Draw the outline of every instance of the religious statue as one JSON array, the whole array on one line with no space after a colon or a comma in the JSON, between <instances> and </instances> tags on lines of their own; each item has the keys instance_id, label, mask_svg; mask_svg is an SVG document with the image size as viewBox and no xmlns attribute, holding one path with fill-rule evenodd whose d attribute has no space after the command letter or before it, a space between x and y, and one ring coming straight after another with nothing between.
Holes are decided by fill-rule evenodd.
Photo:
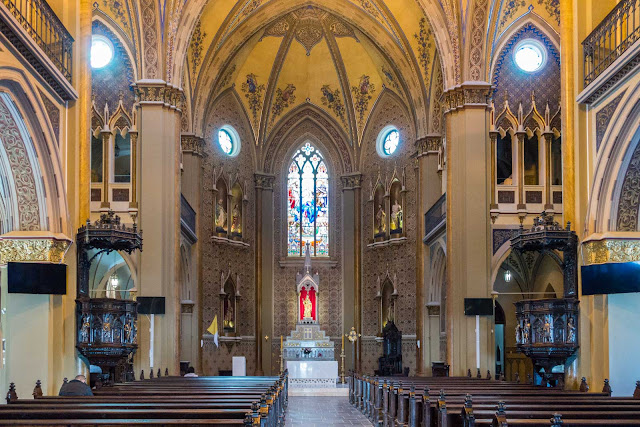
<instances>
[{"instance_id":1,"label":"religious statue","mask_svg":"<svg viewBox=\"0 0 640 427\"><path fill-rule=\"evenodd\" d=\"M387 322L393 322L394 320L393 308L393 303L391 304L389 304L387 311Z\"/></svg>"},{"instance_id":2,"label":"religious statue","mask_svg":"<svg viewBox=\"0 0 640 427\"><path fill-rule=\"evenodd\" d=\"M233 329L234 327L234 310L232 302L228 296L227 295L227 299L225 302L225 311L224 316L223 327L226 329Z\"/></svg>"},{"instance_id":3,"label":"religious statue","mask_svg":"<svg viewBox=\"0 0 640 427\"><path fill-rule=\"evenodd\" d=\"M551 326L550 321L548 317L545 317L545 322L543 328L543 342L548 343L552 342L551 330Z\"/></svg>"},{"instance_id":4,"label":"religious statue","mask_svg":"<svg viewBox=\"0 0 640 427\"><path fill-rule=\"evenodd\" d=\"M390 227L392 232L396 231L401 232L403 227L403 214L402 207L397 200L392 207L391 214L391 222Z\"/></svg>"},{"instance_id":5,"label":"religious statue","mask_svg":"<svg viewBox=\"0 0 640 427\"><path fill-rule=\"evenodd\" d=\"M575 321L573 317L569 317L569 318L567 322L567 341L571 343L575 342L576 336L576 330Z\"/></svg>"},{"instance_id":6,"label":"religious statue","mask_svg":"<svg viewBox=\"0 0 640 427\"><path fill-rule=\"evenodd\" d=\"M111 315L107 314L104 319L103 326L103 342L110 342L112 341L111 330L112 332L111 321Z\"/></svg>"},{"instance_id":7,"label":"religious statue","mask_svg":"<svg viewBox=\"0 0 640 427\"><path fill-rule=\"evenodd\" d=\"M522 342L522 335L523 329L520 323L517 323L515 329L515 331L516 343L519 344Z\"/></svg>"},{"instance_id":8,"label":"religious statue","mask_svg":"<svg viewBox=\"0 0 640 427\"><path fill-rule=\"evenodd\" d=\"M524 344L528 344L529 342L529 336L531 324L527 320L527 322L524 327L522 338L523 345Z\"/></svg>"},{"instance_id":9,"label":"religious statue","mask_svg":"<svg viewBox=\"0 0 640 427\"><path fill-rule=\"evenodd\" d=\"M241 233L240 212L239 208L237 203L233 206L232 213L232 222L231 229L232 233Z\"/></svg>"},{"instance_id":10,"label":"religious statue","mask_svg":"<svg viewBox=\"0 0 640 427\"><path fill-rule=\"evenodd\" d=\"M124 326L125 339L125 343L130 343L131 341L131 337L132 329L131 320L132 319L128 318L127 319Z\"/></svg>"},{"instance_id":11,"label":"religious statue","mask_svg":"<svg viewBox=\"0 0 640 427\"><path fill-rule=\"evenodd\" d=\"M303 308L304 306L303 314L303 318L312 318L312 303L309 297L309 296L308 292L303 302Z\"/></svg>"},{"instance_id":12,"label":"religious statue","mask_svg":"<svg viewBox=\"0 0 640 427\"><path fill-rule=\"evenodd\" d=\"M89 316L87 315L83 315L82 317L81 338L81 342L85 343L89 342L89 335L90 329Z\"/></svg>"},{"instance_id":13,"label":"religious statue","mask_svg":"<svg viewBox=\"0 0 640 427\"><path fill-rule=\"evenodd\" d=\"M379 207L376 217L377 234L382 234L386 232L386 214L384 211L382 204L380 204Z\"/></svg>"},{"instance_id":14,"label":"religious statue","mask_svg":"<svg viewBox=\"0 0 640 427\"><path fill-rule=\"evenodd\" d=\"M223 200L221 197L218 201L216 208L216 219L215 221L216 229L223 229L223 231L226 227L227 221L227 214L225 209L223 205Z\"/></svg>"}]
</instances>

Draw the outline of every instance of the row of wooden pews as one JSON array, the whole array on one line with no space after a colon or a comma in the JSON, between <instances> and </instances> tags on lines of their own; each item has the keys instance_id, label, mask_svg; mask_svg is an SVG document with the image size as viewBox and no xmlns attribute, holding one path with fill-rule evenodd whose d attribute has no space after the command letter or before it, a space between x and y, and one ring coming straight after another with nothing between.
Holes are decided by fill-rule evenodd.
<instances>
[{"instance_id":1,"label":"row of wooden pews","mask_svg":"<svg viewBox=\"0 0 640 427\"><path fill-rule=\"evenodd\" d=\"M611 388L607 380L601 393L585 393L588 387L584 378L580 391L568 391L513 382L467 377L370 377L351 373L349 387L349 401L368 417L374 425L420 427L526 426L530 427L559 426L640 426L640 380L636 384L636 391L632 397L624 398L611 397Z\"/></svg>"},{"instance_id":2,"label":"row of wooden pews","mask_svg":"<svg viewBox=\"0 0 640 427\"><path fill-rule=\"evenodd\" d=\"M246 425L275 427L284 425L285 411L288 401L288 376L286 371L279 377L163 377L116 384L94 390L94 396L76 397L43 396L39 381L33 393L34 399L19 399L13 382L7 395L7 405L0 405L0 426L17 425L42 426L92 426L143 425L147 426L184 425Z\"/></svg>"}]
</instances>

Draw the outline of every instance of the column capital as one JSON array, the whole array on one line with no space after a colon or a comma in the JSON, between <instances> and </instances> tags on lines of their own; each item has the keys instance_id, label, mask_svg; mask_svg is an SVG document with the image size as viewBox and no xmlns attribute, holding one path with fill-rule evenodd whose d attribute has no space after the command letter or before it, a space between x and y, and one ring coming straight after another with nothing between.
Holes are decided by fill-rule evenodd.
<instances>
[{"instance_id":1,"label":"column capital","mask_svg":"<svg viewBox=\"0 0 640 427\"><path fill-rule=\"evenodd\" d=\"M255 187L259 189L272 191L273 189L275 179L275 175L271 174L263 173L255 173L254 176Z\"/></svg>"},{"instance_id":2,"label":"column capital","mask_svg":"<svg viewBox=\"0 0 640 427\"><path fill-rule=\"evenodd\" d=\"M359 188L361 188L362 180L362 174L358 172L348 174L340 176L343 186L343 190L349 190Z\"/></svg>"},{"instance_id":3,"label":"column capital","mask_svg":"<svg viewBox=\"0 0 640 427\"><path fill-rule=\"evenodd\" d=\"M204 140L203 138L188 134L181 134L181 148L183 153L189 153L195 156L204 157Z\"/></svg>"},{"instance_id":4,"label":"column capital","mask_svg":"<svg viewBox=\"0 0 640 427\"><path fill-rule=\"evenodd\" d=\"M477 82L466 82L460 85L455 86L446 90L443 95L444 102L443 103L445 114L455 111L470 108L482 109L489 108L489 102L492 86L486 82L479 81Z\"/></svg>"},{"instance_id":5,"label":"column capital","mask_svg":"<svg viewBox=\"0 0 640 427\"><path fill-rule=\"evenodd\" d=\"M427 155L435 155L439 154L441 148L443 143L442 136L440 135L428 135L418 139L415 143L417 150L418 156Z\"/></svg>"},{"instance_id":6,"label":"column capital","mask_svg":"<svg viewBox=\"0 0 640 427\"><path fill-rule=\"evenodd\" d=\"M22 231L14 231L0 236L0 264L5 264L9 262L46 262L59 263L63 262L66 253L73 240L62 234L43 231L36 232Z\"/></svg>"},{"instance_id":7,"label":"column capital","mask_svg":"<svg viewBox=\"0 0 640 427\"><path fill-rule=\"evenodd\" d=\"M133 85L136 96L140 105L163 105L182 112L184 101L184 94L181 88L171 85L161 80L139 80Z\"/></svg>"}]
</instances>

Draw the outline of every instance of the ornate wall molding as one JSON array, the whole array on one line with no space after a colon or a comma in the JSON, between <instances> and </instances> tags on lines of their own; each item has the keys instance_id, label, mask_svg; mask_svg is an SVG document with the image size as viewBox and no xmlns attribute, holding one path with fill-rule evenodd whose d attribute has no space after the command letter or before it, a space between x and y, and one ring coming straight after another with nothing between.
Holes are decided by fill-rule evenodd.
<instances>
[{"instance_id":1,"label":"ornate wall molding","mask_svg":"<svg viewBox=\"0 0 640 427\"><path fill-rule=\"evenodd\" d=\"M640 239L625 239L612 237L599 240L584 241L582 244L582 265L587 265L609 263L615 263L640 261Z\"/></svg>"},{"instance_id":2,"label":"ornate wall molding","mask_svg":"<svg viewBox=\"0 0 640 427\"><path fill-rule=\"evenodd\" d=\"M415 144L417 149L418 156L431 154L432 155L438 155L442 146L443 142L442 136L438 135L431 135L418 139Z\"/></svg>"},{"instance_id":3,"label":"ornate wall molding","mask_svg":"<svg viewBox=\"0 0 640 427\"><path fill-rule=\"evenodd\" d=\"M465 84L454 87L445 91L443 95L443 104L446 114L459 110L467 108L488 108L489 104L489 98L491 91L491 85L488 83L475 83L473 84Z\"/></svg>"},{"instance_id":4,"label":"ornate wall molding","mask_svg":"<svg viewBox=\"0 0 640 427\"><path fill-rule=\"evenodd\" d=\"M617 211L616 231L637 231L639 210L640 206L640 144L638 144L634 150L626 171L620 192Z\"/></svg>"},{"instance_id":5,"label":"ornate wall molding","mask_svg":"<svg viewBox=\"0 0 640 427\"><path fill-rule=\"evenodd\" d=\"M12 232L0 237L0 264L5 264L9 262L44 262L59 263L63 262L66 252L72 241L64 236L60 235L26 236L21 233Z\"/></svg>"},{"instance_id":6,"label":"ornate wall molding","mask_svg":"<svg viewBox=\"0 0 640 427\"><path fill-rule=\"evenodd\" d=\"M145 77L150 78L158 78L158 52L157 45L158 39L157 35L156 4L154 0L141 0L141 19L143 34L144 55L143 55L145 67Z\"/></svg>"},{"instance_id":7,"label":"ornate wall molding","mask_svg":"<svg viewBox=\"0 0 640 427\"><path fill-rule=\"evenodd\" d=\"M471 33L470 34L469 67L469 75L472 81L479 81L481 78L483 65L484 33L486 25L486 15L488 0L477 0L475 8L473 12Z\"/></svg>"},{"instance_id":8,"label":"ornate wall molding","mask_svg":"<svg viewBox=\"0 0 640 427\"><path fill-rule=\"evenodd\" d=\"M255 183L255 187L259 189L273 191L275 177L276 176L272 174L256 173L254 175Z\"/></svg>"},{"instance_id":9,"label":"ornate wall molding","mask_svg":"<svg viewBox=\"0 0 640 427\"><path fill-rule=\"evenodd\" d=\"M357 188L361 188L362 184L362 174L358 172L341 176L342 186L343 184L343 190L351 190Z\"/></svg>"},{"instance_id":10,"label":"ornate wall molding","mask_svg":"<svg viewBox=\"0 0 640 427\"><path fill-rule=\"evenodd\" d=\"M183 153L189 153L199 157L203 157L205 153L204 152L204 147L205 143L203 138L192 135L181 135L181 148Z\"/></svg>"},{"instance_id":11,"label":"ornate wall molding","mask_svg":"<svg viewBox=\"0 0 640 427\"><path fill-rule=\"evenodd\" d=\"M596 151L599 151L600 145L601 144L608 126L615 111L621 100L626 92L626 89L610 102L606 106L596 113Z\"/></svg>"}]
</instances>

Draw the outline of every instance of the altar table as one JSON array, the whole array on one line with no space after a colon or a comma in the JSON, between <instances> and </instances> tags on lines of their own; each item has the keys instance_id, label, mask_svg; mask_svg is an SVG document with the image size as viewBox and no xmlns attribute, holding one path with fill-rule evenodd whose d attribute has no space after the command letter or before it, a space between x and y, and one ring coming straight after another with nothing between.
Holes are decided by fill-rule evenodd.
<instances>
[{"instance_id":1,"label":"altar table","mask_svg":"<svg viewBox=\"0 0 640 427\"><path fill-rule=\"evenodd\" d=\"M335 388L338 380L338 361L327 361L315 360L303 361L297 360L295 361L286 361L286 365L289 375L289 386L296 388Z\"/></svg>"}]
</instances>

